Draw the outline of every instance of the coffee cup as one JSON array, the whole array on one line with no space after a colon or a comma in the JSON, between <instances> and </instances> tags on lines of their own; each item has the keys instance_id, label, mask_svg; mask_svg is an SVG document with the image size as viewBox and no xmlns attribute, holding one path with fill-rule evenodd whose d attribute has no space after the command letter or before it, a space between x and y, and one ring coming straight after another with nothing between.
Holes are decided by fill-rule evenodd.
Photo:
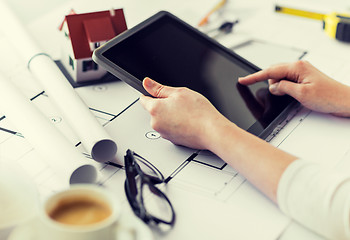
<instances>
[{"instance_id":1,"label":"coffee cup","mask_svg":"<svg viewBox=\"0 0 350 240\"><path fill-rule=\"evenodd\" d=\"M74 185L69 189L57 193L48 198L44 203L39 213L39 218L42 227L38 231L39 239L62 240L60 239L71 240L95 240L99 239L108 240L120 239L124 238L131 239L135 239L134 232L130 229L120 227L118 223L121 216L121 206L118 200L115 196L105 189L96 185L88 184Z\"/></svg>"}]
</instances>

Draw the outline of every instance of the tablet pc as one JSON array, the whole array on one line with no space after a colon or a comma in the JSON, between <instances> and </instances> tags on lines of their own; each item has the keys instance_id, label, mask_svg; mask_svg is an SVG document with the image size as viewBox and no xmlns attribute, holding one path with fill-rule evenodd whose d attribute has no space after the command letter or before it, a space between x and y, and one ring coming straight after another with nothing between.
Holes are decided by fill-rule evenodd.
<instances>
[{"instance_id":1,"label":"tablet pc","mask_svg":"<svg viewBox=\"0 0 350 240\"><path fill-rule=\"evenodd\" d=\"M142 81L145 77L149 77L165 85L177 87L187 87L204 95L226 117L240 127L257 136L265 139L271 132L287 115L289 111L296 102L290 96L275 96L269 93L267 82L261 82L248 86L244 86L238 83L238 77L253 73L261 69L256 66L175 16L167 12L163 11L158 13L136 26L119 35L94 51L93 60L114 75L144 94L149 95L142 86Z\"/></svg>"}]
</instances>

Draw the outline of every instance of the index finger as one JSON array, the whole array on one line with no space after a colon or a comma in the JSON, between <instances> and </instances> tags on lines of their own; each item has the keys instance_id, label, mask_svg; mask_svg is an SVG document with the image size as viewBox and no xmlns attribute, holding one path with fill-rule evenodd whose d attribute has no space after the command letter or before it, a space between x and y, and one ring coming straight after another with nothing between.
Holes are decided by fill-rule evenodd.
<instances>
[{"instance_id":1,"label":"index finger","mask_svg":"<svg viewBox=\"0 0 350 240\"><path fill-rule=\"evenodd\" d=\"M280 64L275 66L274 66L257 72L244 77L240 77L238 80L239 82L240 83L244 85L248 85L263 81L270 79L280 80L285 79L294 81L293 77L294 75L292 69L292 64Z\"/></svg>"}]
</instances>

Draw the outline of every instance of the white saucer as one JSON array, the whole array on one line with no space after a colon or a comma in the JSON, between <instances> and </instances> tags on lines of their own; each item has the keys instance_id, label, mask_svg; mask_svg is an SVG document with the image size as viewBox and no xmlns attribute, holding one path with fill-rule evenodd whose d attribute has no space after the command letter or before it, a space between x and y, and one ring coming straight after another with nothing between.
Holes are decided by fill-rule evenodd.
<instances>
[{"instance_id":1,"label":"white saucer","mask_svg":"<svg viewBox=\"0 0 350 240\"><path fill-rule=\"evenodd\" d=\"M123 215L120 220L120 224L122 228L123 227L135 229L136 233L136 237L135 240L153 240L154 238L152 232L148 226L138 218L136 216L128 214L129 215ZM42 226L40 222L36 218L32 220L23 225L19 226L13 230L8 239L9 240L38 240L36 233Z\"/></svg>"}]
</instances>

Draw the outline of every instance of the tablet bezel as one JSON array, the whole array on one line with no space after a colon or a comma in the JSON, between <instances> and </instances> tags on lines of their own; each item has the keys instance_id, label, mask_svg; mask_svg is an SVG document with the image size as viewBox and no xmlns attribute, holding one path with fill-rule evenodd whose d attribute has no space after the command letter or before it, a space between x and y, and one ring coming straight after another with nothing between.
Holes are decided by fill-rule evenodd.
<instances>
[{"instance_id":1,"label":"tablet bezel","mask_svg":"<svg viewBox=\"0 0 350 240\"><path fill-rule=\"evenodd\" d=\"M114 63L104 56L104 53L117 44L127 39L153 23L159 20L165 16L169 17L178 22L191 31L193 31L212 45L215 45L219 50L225 54L227 54L236 59L245 67L250 70L257 71L261 70L260 68L250 62L206 35L172 14L166 11L161 11L132 28L122 33L95 50L92 57L97 64L103 67L109 72L121 80L125 82L143 94L149 96L149 93L142 87L142 79L137 78ZM266 128L262 128L258 121L245 130L263 139L265 139L277 125L281 123L287 116L292 108L294 108L298 102L293 100Z\"/></svg>"}]
</instances>

